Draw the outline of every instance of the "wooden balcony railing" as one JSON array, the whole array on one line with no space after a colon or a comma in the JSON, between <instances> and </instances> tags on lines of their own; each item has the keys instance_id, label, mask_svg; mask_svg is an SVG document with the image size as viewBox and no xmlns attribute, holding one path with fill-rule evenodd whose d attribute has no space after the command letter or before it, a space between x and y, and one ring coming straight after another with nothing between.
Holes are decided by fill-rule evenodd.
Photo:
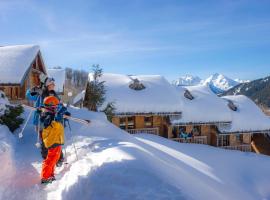
<instances>
[{"instance_id":1,"label":"wooden balcony railing","mask_svg":"<svg viewBox=\"0 0 270 200\"><path fill-rule=\"evenodd\" d=\"M131 134L135 134L142 133L150 134L159 135L159 128L144 128L142 129L127 129L126 131Z\"/></svg>"},{"instance_id":2,"label":"wooden balcony railing","mask_svg":"<svg viewBox=\"0 0 270 200\"><path fill-rule=\"evenodd\" d=\"M239 150L245 152L251 152L252 150L251 145L249 144L240 144L242 145L227 146L218 146L221 148L233 150Z\"/></svg>"},{"instance_id":3,"label":"wooden balcony railing","mask_svg":"<svg viewBox=\"0 0 270 200\"><path fill-rule=\"evenodd\" d=\"M172 138L172 140L182 143L188 143L203 144L207 144L207 136L193 136L195 137L187 138L188 139L180 138Z\"/></svg>"}]
</instances>

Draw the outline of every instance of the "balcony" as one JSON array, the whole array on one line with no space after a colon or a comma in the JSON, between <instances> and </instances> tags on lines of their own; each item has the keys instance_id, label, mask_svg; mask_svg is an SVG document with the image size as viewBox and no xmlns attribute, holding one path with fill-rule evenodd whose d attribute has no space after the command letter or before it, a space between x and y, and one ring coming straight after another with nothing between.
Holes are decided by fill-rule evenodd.
<instances>
[{"instance_id":1,"label":"balcony","mask_svg":"<svg viewBox=\"0 0 270 200\"><path fill-rule=\"evenodd\" d=\"M245 152L250 152L252 151L251 146L250 144L240 144L242 145L227 146L219 146L220 148L233 150L237 150Z\"/></svg>"},{"instance_id":2,"label":"balcony","mask_svg":"<svg viewBox=\"0 0 270 200\"><path fill-rule=\"evenodd\" d=\"M171 139L180 143L187 143L202 144L207 144L207 136L193 136L195 137L187 138L188 139L180 138L173 138Z\"/></svg>"},{"instance_id":3,"label":"balcony","mask_svg":"<svg viewBox=\"0 0 270 200\"><path fill-rule=\"evenodd\" d=\"M141 133L150 134L159 135L159 128L144 128L142 129L127 129L126 131L131 134L136 134Z\"/></svg>"}]
</instances>

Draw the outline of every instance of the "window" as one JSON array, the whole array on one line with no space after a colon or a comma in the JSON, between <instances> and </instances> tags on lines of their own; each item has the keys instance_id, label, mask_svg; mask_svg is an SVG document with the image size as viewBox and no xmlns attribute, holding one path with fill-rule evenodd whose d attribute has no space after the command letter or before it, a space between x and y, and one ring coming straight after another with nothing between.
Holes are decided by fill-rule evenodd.
<instances>
[{"instance_id":1,"label":"window","mask_svg":"<svg viewBox=\"0 0 270 200\"><path fill-rule=\"evenodd\" d=\"M147 117L144 117L144 123L146 128L152 128L153 126L153 117L151 116Z\"/></svg>"},{"instance_id":2,"label":"window","mask_svg":"<svg viewBox=\"0 0 270 200\"><path fill-rule=\"evenodd\" d=\"M199 136L201 132L201 126L194 126L192 132L194 136Z\"/></svg>"},{"instance_id":3,"label":"window","mask_svg":"<svg viewBox=\"0 0 270 200\"><path fill-rule=\"evenodd\" d=\"M120 123L119 127L122 129L126 129L126 117L121 117L120 119Z\"/></svg>"},{"instance_id":4,"label":"window","mask_svg":"<svg viewBox=\"0 0 270 200\"><path fill-rule=\"evenodd\" d=\"M135 127L135 117L128 117L128 129L134 129Z\"/></svg>"},{"instance_id":5,"label":"window","mask_svg":"<svg viewBox=\"0 0 270 200\"><path fill-rule=\"evenodd\" d=\"M236 142L239 143L243 143L243 135L241 134L236 134Z\"/></svg>"},{"instance_id":6,"label":"window","mask_svg":"<svg viewBox=\"0 0 270 200\"><path fill-rule=\"evenodd\" d=\"M189 90L185 90L184 95L187 99L192 100L194 99L193 95L191 94Z\"/></svg>"},{"instance_id":7,"label":"window","mask_svg":"<svg viewBox=\"0 0 270 200\"><path fill-rule=\"evenodd\" d=\"M218 140L218 146L229 146L230 144L230 137L229 139L230 135L219 135Z\"/></svg>"},{"instance_id":8,"label":"window","mask_svg":"<svg viewBox=\"0 0 270 200\"><path fill-rule=\"evenodd\" d=\"M234 101L228 100L228 106L231 110L236 111L237 111L238 108L237 107L233 102Z\"/></svg>"}]
</instances>

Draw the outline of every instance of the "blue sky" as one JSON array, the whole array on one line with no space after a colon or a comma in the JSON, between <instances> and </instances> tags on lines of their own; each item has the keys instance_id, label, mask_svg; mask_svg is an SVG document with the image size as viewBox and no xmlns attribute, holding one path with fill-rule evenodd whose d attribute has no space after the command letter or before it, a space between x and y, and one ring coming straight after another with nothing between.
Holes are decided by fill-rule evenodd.
<instances>
[{"instance_id":1,"label":"blue sky","mask_svg":"<svg viewBox=\"0 0 270 200\"><path fill-rule=\"evenodd\" d=\"M89 70L92 64L98 63L103 67L105 72L132 74L160 74L166 76L170 81L186 74L196 75L205 78L216 72L222 73L232 78L253 79L270 75L270 1L231 0L207 0L203 1L187 0L129 0L90 0L62 1L0 0L0 45L27 44L39 44L47 67L60 66Z\"/></svg>"}]
</instances>

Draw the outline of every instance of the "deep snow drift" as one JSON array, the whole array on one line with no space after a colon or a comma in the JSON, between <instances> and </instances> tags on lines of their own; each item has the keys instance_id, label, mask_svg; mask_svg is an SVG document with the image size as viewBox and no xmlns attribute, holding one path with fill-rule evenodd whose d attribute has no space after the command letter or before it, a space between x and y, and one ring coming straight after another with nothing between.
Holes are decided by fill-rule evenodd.
<instances>
[{"instance_id":1,"label":"deep snow drift","mask_svg":"<svg viewBox=\"0 0 270 200\"><path fill-rule=\"evenodd\" d=\"M205 145L187 144L181 144L157 136L140 134L135 137L119 129L107 121L103 114L90 112L78 109L71 110L73 116L91 120L91 126L82 126L81 124L71 123L72 133L66 127L66 143L65 147L67 163L56 170L57 181L44 187L39 184L39 175L42 161L38 150L35 146L36 140L36 135L30 122L27 126L22 139L16 139L16 142L6 141L14 150L2 158L1 162L5 163L9 160L11 164L9 169L5 169L5 173L0 173L0 199L95 199L102 200L117 199L270 199L270 158L266 156L220 149ZM78 150L78 161L76 157L74 147ZM25 111L25 118L29 112Z\"/></svg>"}]
</instances>

